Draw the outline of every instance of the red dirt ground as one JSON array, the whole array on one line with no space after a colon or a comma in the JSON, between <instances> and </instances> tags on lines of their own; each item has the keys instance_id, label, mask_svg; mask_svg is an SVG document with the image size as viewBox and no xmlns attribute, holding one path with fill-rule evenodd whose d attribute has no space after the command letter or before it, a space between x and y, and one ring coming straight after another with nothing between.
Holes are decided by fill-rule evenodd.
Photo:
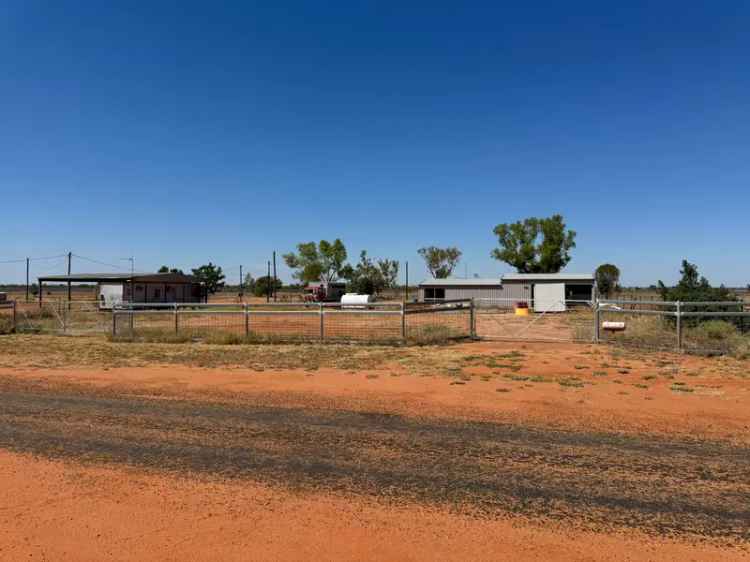
<instances>
[{"instance_id":1,"label":"red dirt ground","mask_svg":"<svg viewBox=\"0 0 750 562\"><path fill-rule=\"evenodd\" d=\"M0 560L564 560L750 560L747 547L643 535L636 531L593 532L521 517L477 518L448 509L407 502L397 505L321 491L294 492L262 483L163 474L127 467L45 459L0 449ZM220 401L317 410L393 413L412 418L506 422L537 427L705 438L742 445L750 444L750 381L746 362L665 355L612 354L608 348L566 344L518 344L495 342L455 346L449 351L465 363L460 376L413 372L396 362L356 373L329 369L256 371L242 368L202 369L176 365L110 369L101 367L0 369L0 377L55 387L107 390L119 395L178 400ZM514 371L487 365L491 357L519 364ZM523 353L522 359L503 359L512 352ZM674 389L686 386L693 392Z\"/></svg>"}]
</instances>

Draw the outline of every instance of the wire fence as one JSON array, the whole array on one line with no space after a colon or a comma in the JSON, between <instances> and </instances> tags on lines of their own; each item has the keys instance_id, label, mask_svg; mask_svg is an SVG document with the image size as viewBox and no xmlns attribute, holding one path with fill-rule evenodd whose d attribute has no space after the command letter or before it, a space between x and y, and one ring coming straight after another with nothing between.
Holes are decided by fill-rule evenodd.
<instances>
[{"instance_id":1,"label":"wire fence","mask_svg":"<svg viewBox=\"0 0 750 562\"><path fill-rule=\"evenodd\" d=\"M626 300L599 300L595 309L595 341L627 345L650 349L685 351L689 353L746 355L750 352L750 304L741 301L701 302L681 302Z\"/></svg>"},{"instance_id":2,"label":"wire fence","mask_svg":"<svg viewBox=\"0 0 750 562\"><path fill-rule=\"evenodd\" d=\"M344 305L337 303L197 304L123 304L114 308L111 318L111 334L118 339L160 340L169 339L185 340L198 339L221 342L235 339L258 340L300 340L386 342L412 342L446 340L474 336L474 307L471 299L431 305L399 303L369 303L365 305Z\"/></svg>"},{"instance_id":3,"label":"wire fence","mask_svg":"<svg viewBox=\"0 0 750 562\"><path fill-rule=\"evenodd\" d=\"M594 338L594 325L593 302L588 300L526 299L497 298L495 299L475 299L477 308L477 335L485 339L496 340L554 342L592 342Z\"/></svg>"}]
</instances>

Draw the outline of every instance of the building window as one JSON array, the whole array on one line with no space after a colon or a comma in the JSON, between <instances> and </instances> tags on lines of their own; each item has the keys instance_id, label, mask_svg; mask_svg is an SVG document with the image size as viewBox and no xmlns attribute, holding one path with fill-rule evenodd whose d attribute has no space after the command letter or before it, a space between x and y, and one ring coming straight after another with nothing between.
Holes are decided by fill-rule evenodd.
<instances>
[{"instance_id":1,"label":"building window","mask_svg":"<svg viewBox=\"0 0 750 562\"><path fill-rule=\"evenodd\" d=\"M426 301L437 300L445 300L445 288L425 288L424 297Z\"/></svg>"}]
</instances>

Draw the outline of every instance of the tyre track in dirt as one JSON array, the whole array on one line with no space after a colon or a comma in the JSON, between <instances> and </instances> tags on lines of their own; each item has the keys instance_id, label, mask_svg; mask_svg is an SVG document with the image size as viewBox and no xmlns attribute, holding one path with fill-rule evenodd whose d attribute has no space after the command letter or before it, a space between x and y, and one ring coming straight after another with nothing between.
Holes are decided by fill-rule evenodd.
<instances>
[{"instance_id":1,"label":"tyre track in dirt","mask_svg":"<svg viewBox=\"0 0 750 562\"><path fill-rule=\"evenodd\" d=\"M422 502L494 518L512 514L556 520L591 530L635 529L652 534L714 539L729 542L750 543L750 449L719 442L608 433L543 429L521 425L414 418L390 414L261 406L245 403L139 398L124 394L54 388L44 384L20 384L0 379L0 448L56 459L121 464L144 469L235 479L249 479L295 490L344 493L396 502Z\"/></svg>"}]
</instances>

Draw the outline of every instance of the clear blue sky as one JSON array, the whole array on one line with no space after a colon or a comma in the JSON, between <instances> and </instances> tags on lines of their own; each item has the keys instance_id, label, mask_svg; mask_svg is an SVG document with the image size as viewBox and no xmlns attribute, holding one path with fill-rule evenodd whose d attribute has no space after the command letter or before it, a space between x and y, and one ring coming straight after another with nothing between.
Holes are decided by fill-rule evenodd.
<instances>
[{"instance_id":1,"label":"clear blue sky","mask_svg":"<svg viewBox=\"0 0 750 562\"><path fill-rule=\"evenodd\" d=\"M43 2L23 0L2 2L0 14L0 260L73 252L128 268L120 258L135 254L137 270L151 270L164 263L186 268L213 260L235 276L239 264L259 276L272 250L287 252L299 241L343 238L353 260L363 248L372 255L410 261L413 280L426 275L415 250L422 245L458 245L465 253L458 274L493 276L511 269L490 258L497 223L560 212L579 235L569 271L589 272L605 260L620 265L626 285L675 280L681 258L693 260L713 282L735 285L750 283L750 33L750 3L745 1L699 2L324 2ZM22 264L0 264L0 281L21 281L25 272ZM35 263L31 273L64 272L59 260ZM108 269L77 260L74 272Z\"/></svg>"}]
</instances>

